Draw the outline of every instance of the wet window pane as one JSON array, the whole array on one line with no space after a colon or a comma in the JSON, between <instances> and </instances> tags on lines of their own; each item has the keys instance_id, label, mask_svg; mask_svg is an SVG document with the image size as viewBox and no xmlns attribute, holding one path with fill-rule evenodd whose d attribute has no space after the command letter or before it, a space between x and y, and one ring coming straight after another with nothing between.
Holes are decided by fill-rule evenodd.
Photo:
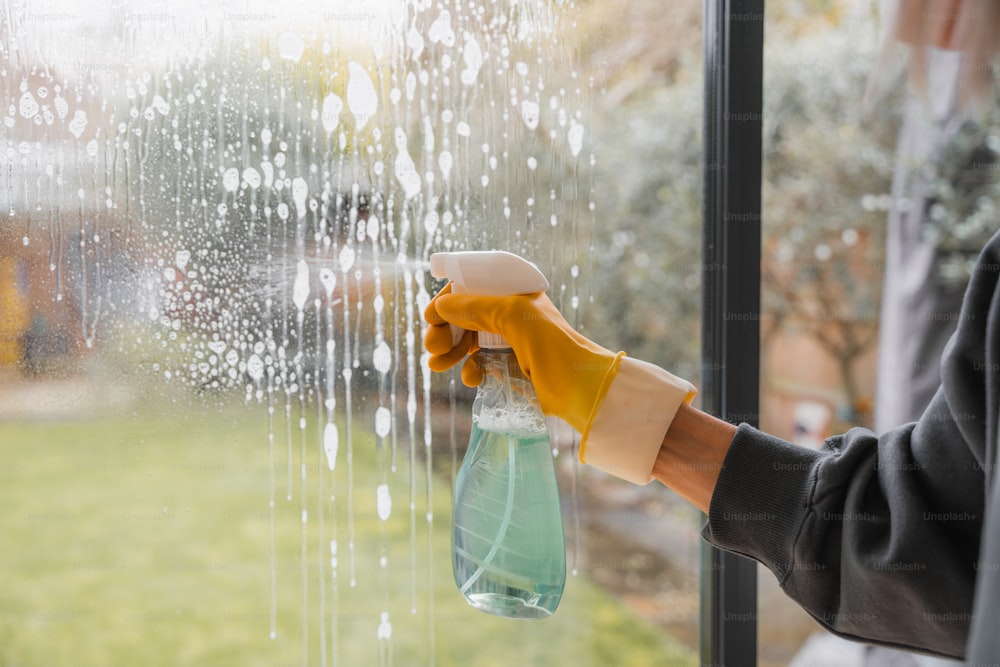
<instances>
[{"instance_id":1,"label":"wet window pane","mask_svg":"<svg viewBox=\"0 0 1000 667\"><path fill-rule=\"evenodd\" d=\"M0 521L0 664L232 664L387 665L550 664L599 665L696 664L699 516L663 487L634 487L577 464L574 434L553 424L571 576L559 611L545 622L508 623L479 613L465 603L452 581L449 536L451 486L468 437L471 395L455 373L432 377L421 345L423 308L441 284L427 270L428 255L437 250L503 248L529 257L549 276L552 298L570 321L595 339L698 380L701 73L700 8L637 1L632 8L554 0L473 2L380 0L274 4L98 2L88 4L10 0L0 16L0 114L0 503L6 508Z\"/></svg>"}]
</instances>

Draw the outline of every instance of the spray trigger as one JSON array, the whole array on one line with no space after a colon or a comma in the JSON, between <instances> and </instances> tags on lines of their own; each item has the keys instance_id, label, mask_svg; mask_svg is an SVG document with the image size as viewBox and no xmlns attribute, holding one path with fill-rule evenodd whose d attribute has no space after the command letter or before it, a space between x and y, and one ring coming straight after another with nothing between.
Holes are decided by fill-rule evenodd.
<instances>
[{"instance_id":1,"label":"spray trigger","mask_svg":"<svg viewBox=\"0 0 1000 667\"><path fill-rule=\"evenodd\" d=\"M435 253L430 256L430 273L437 278L445 278L451 281L453 294L476 294L486 296L507 296L545 292L549 286L547 278L534 264L517 255L504 251L460 251ZM502 338L494 332L478 332L480 347L506 347ZM452 324L451 329L453 346L458 344L464 334L464 330Z\"/></svg>"}]
</instances>

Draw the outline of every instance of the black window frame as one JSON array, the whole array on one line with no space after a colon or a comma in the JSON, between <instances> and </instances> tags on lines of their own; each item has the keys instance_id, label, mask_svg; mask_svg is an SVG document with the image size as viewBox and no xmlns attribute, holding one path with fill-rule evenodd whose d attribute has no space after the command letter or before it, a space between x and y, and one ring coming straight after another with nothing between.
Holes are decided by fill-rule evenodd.
<instances>
[{"instance_id":1,"label":"black window frame","mask_svg":"<svg viewBox=\"0 0 1000 667\"><path fill-rule=\"evenodd\" d=\"M761 197L764 0L703 0L704 74L702 320L702 407L711 414L731 422L758 426L759 405L760 297L761 271ZM757 564L747 558L723 552L703 542L701 558L700 653L703 667L757 665Z\"/></svg>"}]
</instances>

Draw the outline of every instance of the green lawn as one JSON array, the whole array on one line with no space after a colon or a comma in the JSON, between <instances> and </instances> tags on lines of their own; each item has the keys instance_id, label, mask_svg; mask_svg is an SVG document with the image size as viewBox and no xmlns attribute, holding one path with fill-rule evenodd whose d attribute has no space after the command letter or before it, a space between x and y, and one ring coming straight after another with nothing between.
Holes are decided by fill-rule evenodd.
<instances>
[{"instance_id":1,"label":"green lawn","mask_svg":"<svg viewBox=\"0 0 1000 667\"><path fill-rule=\"evenodd\" d=\"M468 608L451 580L449 553L449 490L447 480L435 478L428 493L423 464L414 470L414 526L411 532L409 458L401 444L394 473L376 452L373 436L355 434L353 466L354 587L351 583L349 485L343 435L337 470L323 470L324 525L320 536L318 437L314 419L306 423L306 567L302 560L303 533L299 427L292 428L293 498L288 502L287 440L283 414L275 419L275 519L276 638L270 638L271 592L268 420L263 406L145 408L142 413L73 421L0 423L0 667L139 665L331 665L365 667L380 665L564 665L606 667L697 664L695 657L581 576L571 577L557 615L542 622L504 621ZM376 514L376 488L384 481L392 493L392 514L383 522ZM331 579L329 539L337 539L336 582ZM391 626L389 640L378 640L379 622L384 611ZM426 519L428 495L434 518L430 532Z\"/></svg>"}]
</instances>

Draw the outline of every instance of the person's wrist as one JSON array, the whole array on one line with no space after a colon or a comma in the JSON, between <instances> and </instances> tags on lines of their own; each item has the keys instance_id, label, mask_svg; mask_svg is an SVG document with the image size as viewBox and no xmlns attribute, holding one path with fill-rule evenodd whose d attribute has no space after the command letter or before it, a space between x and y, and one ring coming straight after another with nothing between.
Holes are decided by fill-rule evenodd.
<instances>
[{"instance_id":1,"label":"person's wrist","mask_svg":"<svg viewBox=\"0 0 1000 667\"><path fill-rule=\"evenodd\" d=\"M735 426L699 410L690 405L681 405L665 434L653 466L652 476L707 514L715 486L721 472L729 446L737 430Z\"/></svg>"}]
</instances>

